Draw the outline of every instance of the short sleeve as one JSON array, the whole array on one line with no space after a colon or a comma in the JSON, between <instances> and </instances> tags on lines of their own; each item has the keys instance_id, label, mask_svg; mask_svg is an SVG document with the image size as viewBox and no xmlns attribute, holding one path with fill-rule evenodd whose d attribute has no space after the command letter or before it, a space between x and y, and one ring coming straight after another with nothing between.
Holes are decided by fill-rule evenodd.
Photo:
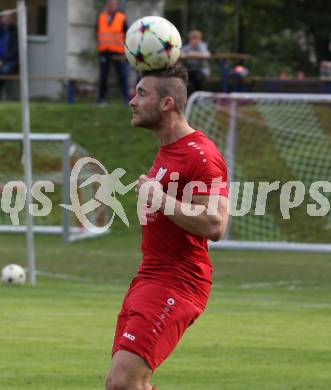
<instances>
[{"instance_id":1,"label":"short sleeve","mask_svg":"<svg viewBox=\"0 0 331 390\"><path fill-rule=\"evenodd\" d=\"M210 54L207 43L203 42L202 42L200 46L200 51L203 53Z\"/></svg>"},{"instance_id":2,"label":"short sleeve","mask_svg":"<svg viewBox=\"0 0 331 390\"><path fill-rule=\"evenodd\" d=\"M193 195L208 195L213 194L228 197L228 182L226 162L221 154L216 149L211 151L204 149L203 151L195 150L190 153L190 157L191 161L187 179L188 181L203 182L199 189L196 185L193 190Z\"/></svg>"}]
</instances>

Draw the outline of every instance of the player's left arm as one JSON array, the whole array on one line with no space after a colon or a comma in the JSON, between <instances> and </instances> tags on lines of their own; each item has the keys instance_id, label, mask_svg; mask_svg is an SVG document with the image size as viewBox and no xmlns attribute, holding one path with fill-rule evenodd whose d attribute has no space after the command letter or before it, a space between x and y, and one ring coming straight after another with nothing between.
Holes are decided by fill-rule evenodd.
<instances>
[{"instance_id":1,"label":"player's left arm","mask_svg":"<svg viewBox=\"0 0 331 390\"><path fill-rule=\"evenodd\" d=\"M167 216L173 222L190 233L207 238L213 241L219 241L224 235L228 221L228 193L227 172L226 163L222 155L220 154L212 147L201 146L200 152L192 151L189 156L190 161L186 175L192 183L203 184L205 188L199 188L199 186L192 188L192 197L188 194L179 200L177 199L175 205L175 212L171 215ZM187 213L192 207L196 209L196 216L191 213ZM164 203L162 201L161 212L163 212ZM189 205L184 203L189 201Z\"/></svg>"},{"instance_id":2,"label":"player's left arm","mask_svg":"<svg viewBox=\"0 0 331 390\"><path fill-rule=\"evenodd\" d=\"M194 235L205 237L213 241L219 241L223 236L227 227L228 217L228 199L226 196L218 195L192 195L192 203L185 203L170 197L168 194L164 193L160 187L157 194L153 190L153 193L149 193L149 197L147 203L149 206L152 204L154 196L161 199L159 211L166 215L170 220L183 229ZM136 187L136 193L139 194L141 186L148 181L155 181L155 179L148 178L146 175L141 175L138 183ZM169 200L174 203L173 211L170 215L166 211L166 205ZM197 215L193 215L185 210L192 208L199 207ZM210 196L214 196L211 200Z\"/></svg>"},{"instance_id":3,"label":"player's left arm","mask_svg":"<svg viewBox=\"0 0 331 390\"><path fill-rule=\"evenodd\" d=\"M199 236L206 237L213 241L218 241L224 236L228 221L228 198L219 194L217 204L214 209L209 207L210 200L210 196L206 195L193 195L192 200L192 206L200 207L202 211L199 215L195 216L186 215L183 211L183 202L176 200L173 215L167 215L168 218L177 225L192 234ZM160 211L164 213L166 195L164 193Z\"/></svg>"}]
</instances>

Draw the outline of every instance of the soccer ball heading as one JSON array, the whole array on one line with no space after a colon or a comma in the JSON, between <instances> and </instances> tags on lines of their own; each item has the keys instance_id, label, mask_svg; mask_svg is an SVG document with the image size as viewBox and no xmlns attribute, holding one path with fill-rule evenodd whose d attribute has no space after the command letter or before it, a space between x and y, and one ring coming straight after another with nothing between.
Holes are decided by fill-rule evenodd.
<instances>
[{"instance_id":1,"label":"soccer ball heading","mask_svg":"<svg viewBox=\"0 0 331 390\"><path fill-rule=\"evenodd\" d=\"M144 71L168 68L175 64L179 57L182 44L181 37L175 26L170 22L163 18L155 16L149 16L140 19L133 23L126 33L125 53L128 60L133 67L141 71Z\"/></svg>"}]
</instances>

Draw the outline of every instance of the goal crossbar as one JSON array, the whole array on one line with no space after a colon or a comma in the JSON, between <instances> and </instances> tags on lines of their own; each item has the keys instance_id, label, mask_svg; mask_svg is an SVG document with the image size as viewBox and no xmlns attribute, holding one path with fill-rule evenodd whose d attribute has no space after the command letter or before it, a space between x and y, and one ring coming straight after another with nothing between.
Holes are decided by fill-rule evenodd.
<instances>
[{"instance_id":1,"label":"goal crossbar","mask_svg":"<svg viewBox=\"0 0 331 390\"><path fill-rule=\"evenodd\" d=\"M57 141L62 142L68 140L71 138L70 134L54 133L50 134L40 133L31 133L29 138L33 141ZM3 141L19 141L23 140L23 134L21 133L16 133L0 132L0 140Z\"/></svg>"}]
</instances>

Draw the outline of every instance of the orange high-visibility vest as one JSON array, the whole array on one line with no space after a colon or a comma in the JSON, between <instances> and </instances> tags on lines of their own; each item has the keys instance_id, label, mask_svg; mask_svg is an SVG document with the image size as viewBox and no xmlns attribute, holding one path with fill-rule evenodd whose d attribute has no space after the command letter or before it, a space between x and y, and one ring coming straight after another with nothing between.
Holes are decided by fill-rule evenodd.
<instances>
[{"instance_id":1,"label":"orange high-visibility vest","mask_svg":"<svg viewBox=\"0 0 331 390\"><path fill-rule=\"evenodd\" d=\"M99 52L108 50L113 52L120 53L124 53L124 42L125 38L124 29L124 25L126 18L124 13L117 11L114 15L111 24L108 23L108 18L109 14L106 12L102 12L99 16L98 20L97 33L97 48Z\"/></svg>"}]
</instances>

